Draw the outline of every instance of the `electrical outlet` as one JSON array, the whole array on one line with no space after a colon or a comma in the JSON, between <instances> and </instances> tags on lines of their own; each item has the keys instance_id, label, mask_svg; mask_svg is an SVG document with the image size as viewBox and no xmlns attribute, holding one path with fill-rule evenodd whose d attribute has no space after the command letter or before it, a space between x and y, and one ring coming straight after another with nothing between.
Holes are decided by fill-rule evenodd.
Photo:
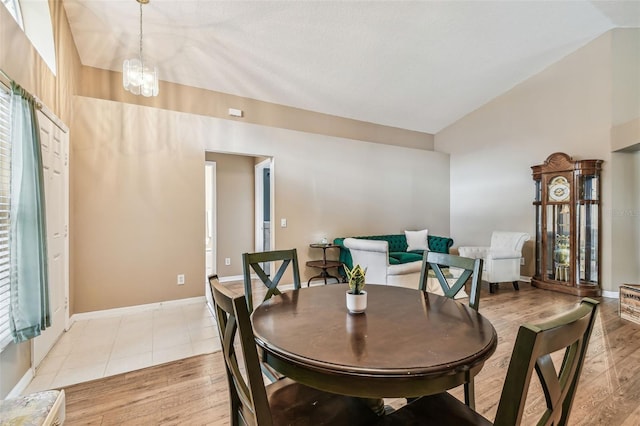
<instances>
[{"instance_id":1,"label":"electrical outlet","mask_svg":"<svg viewBox=\"0 0 640 426\"><path fill-rule=\"evenodd\" d=\"M523 257L521 257L520 261L520 265L525 265L525 258Z\"/></svg>"},{"instance_id":2,"label":"electrical outlet","mask_svg":"<svg viewBox=\"0 0 640 426\"><path fill-rule=\"evenodd\" d=\"M184 285L185 283L185 276L184 274L180 274L178 275L177 276L177 285Z\"/></svg>"},{"instance_id":3,"label":"electrical outlet","mask_svg":"<svg viewBox=\"0 0 640 426\"><path fill-rule=\"evenodd\" d=\"M281 222L280 224L281 228L286 228L287 226L287 219L285 218L281 218Z\"/></svg>"},{"instance_id":4,"label":"electrical outlet","mask_svg":"<svg viewBox=\"0 0 640 426\"><path fill-rule=\"evenodd\" d=\"M225 265L227 266L231 265L231 259L229 258L225 258Z\"/></svg>"}]
</instances>

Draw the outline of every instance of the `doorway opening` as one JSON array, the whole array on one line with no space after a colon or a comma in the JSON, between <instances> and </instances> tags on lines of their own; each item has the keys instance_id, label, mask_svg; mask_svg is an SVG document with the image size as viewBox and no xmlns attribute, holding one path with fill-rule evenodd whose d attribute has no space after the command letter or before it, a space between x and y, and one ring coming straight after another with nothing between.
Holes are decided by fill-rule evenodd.
<instances>
[{"instance_id":1,"label":"doorway opening","mask_svg":"<svg viewBox=\"0 0 640 426\"><path fill-rule=\"evenodd\" d=\"M272 176L273 158L268 158L255 164L255 252L271 251L272 243L271 221L272 213ZM270 275L270 264L264 264L263 268L266 274Z\"/></svg>"},{"instance_id":2,"label":"doorway opening","mask_svg":"<svg viewBox=\"0 0 640 426\"><path fill-rule=\"evenodd\" d=\"M217 199L216 194L216 163L207 161L205 164L205 292L209 305L213 306L212 294L210 293L208 277L217 273L216 252L217 252L216 231L216 224L217 220L215 212Z\"/></svg>"}]
</instances>

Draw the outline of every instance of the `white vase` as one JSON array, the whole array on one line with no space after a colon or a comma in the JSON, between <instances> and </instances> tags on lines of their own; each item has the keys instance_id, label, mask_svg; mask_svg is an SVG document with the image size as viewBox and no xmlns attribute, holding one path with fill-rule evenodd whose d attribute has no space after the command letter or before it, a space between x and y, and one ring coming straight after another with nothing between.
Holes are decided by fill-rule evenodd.
<instances>
[{"instance_id":1,"label":"white vase","mask_svg":"<svg viewBox=\"0 0 640 426\"><path fill-rule=\"evenodd\" d=\"M362 290L360 294L353 294L348 291L346 293L346 303L349 313L356 314L362 313L366 310L367 304L367 292Z\"/></svg>"}]
</instances>

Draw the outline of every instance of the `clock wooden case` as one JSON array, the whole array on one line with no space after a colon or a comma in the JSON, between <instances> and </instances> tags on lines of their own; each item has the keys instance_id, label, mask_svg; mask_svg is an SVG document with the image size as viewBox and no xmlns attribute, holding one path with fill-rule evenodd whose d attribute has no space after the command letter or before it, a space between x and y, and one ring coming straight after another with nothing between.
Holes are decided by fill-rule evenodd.
<instances>
[{"instance_id":1,"label":"clock wooden case","mask_svg":"<svg viewBox=\"0 0 640 426\"><path fill-rule=\"evenodd\" d=\"M582 296L601 296L600 279L600 226L601 222L600 205L600 177L602 160L587 160L575 161L566 153L554 153L549 156L543 164L532 166L533 177L535 184L535 198L534 202L536 221L535 262L535 272L532 282L532 286Z\"/></svg>"}]
</instances>

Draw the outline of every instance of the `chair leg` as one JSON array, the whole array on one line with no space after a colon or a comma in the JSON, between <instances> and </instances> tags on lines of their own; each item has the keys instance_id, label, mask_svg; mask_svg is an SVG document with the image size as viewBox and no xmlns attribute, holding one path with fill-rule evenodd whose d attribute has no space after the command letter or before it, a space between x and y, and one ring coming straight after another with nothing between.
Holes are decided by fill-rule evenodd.
<instances>
[{"instance_id":1,"label":"chair leg","mask_svg":"<svg viewBox=\"0 0 640 426\"><path fill-rule=\"evenodd\" d=\"M518 281L513 281L513 286L516 291L520 290L519 289L519 285Z\"/></svg>"}]
</instances>

